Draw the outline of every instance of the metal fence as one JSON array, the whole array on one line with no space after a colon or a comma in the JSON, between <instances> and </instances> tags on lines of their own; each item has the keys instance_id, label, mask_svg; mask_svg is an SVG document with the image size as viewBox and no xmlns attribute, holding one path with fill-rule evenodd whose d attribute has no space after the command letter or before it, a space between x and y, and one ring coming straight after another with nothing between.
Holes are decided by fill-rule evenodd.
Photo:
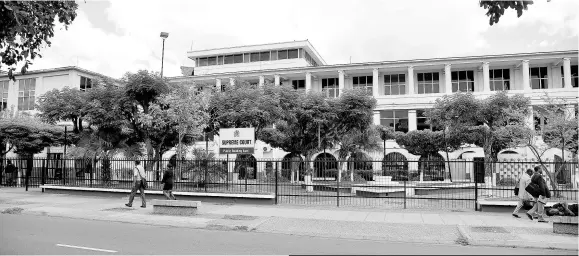
<instances>
[{"instance_id":1,"label":"metal fence","mask_svg":"<svg viewBox=\"0 0 579 256\"><path fill-rule=\"evenodd\" d=\"M345 207L414 208L435 208L463 210L475 210L477 201L482 199L493 200L516 200L513 189L524 171L538 165L536 161L503 161L490 163L492 171L491 180L485 180L485 162L480 160L453 160L449 161L425 159L419 160L401 160L397 159L354 161L318 160L310 162L274 159L237 158L239 159L184 160L140 161L146 171L149 189L162 190L161 178L170 161L174 168L174 191L192 192L274 194L276 203L291 204L323 205ZM89 159L72 159L38 158L30 159L10 158L0 160L0 167L5 170L9 159L19 170L11 175L3 171L1 184L26 187L50 184L85 187L130 189L133 185L134 160L124 159L102 159L97 161ZM547 162L544 167L550 172L561 170L552 180L546 175L547 182L553 194L552 200L577 201L578 162ZM314 169L311 173L306 172L307 165Z\"/></svg>"}]
</instances>

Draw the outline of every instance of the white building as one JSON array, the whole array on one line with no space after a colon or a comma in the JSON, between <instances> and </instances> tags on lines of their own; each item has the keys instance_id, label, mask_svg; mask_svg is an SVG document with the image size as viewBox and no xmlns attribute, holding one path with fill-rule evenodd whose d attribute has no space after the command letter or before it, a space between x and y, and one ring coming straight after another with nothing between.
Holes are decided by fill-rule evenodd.
<instances>
[{"instance_id":1,"label":"white building","mask_svg":"<svg viewBox=\"0 0 579 256\"><path fill-rule=\"evenodd\" d=\"M0 73L0 111L9 111L13 109L16 111L27 112L31 114L35 114L39 112L35 108L35 103L37 103L38 97L54 89L62 89L66 87L75 88L81 90L91 89L94 80L98 78L110 78L101 74L74 66L39 70L31 70L23 74L19 73L15 73L16 81L9 79L7 73ZM51 147L36 156L44 157L61 158L63 151L63 147ZM59 125L67 126L72 130L72 125L69 120L65 122L60 122ZM12 152L7 156L15 156Z\"/></svg>"},{"instance_id":2,"label":"white building","mask_svg":"<svg viewBox=\"0 0 579 256\"><path fill-rule=\"evenodd\" d=\"M425 109L431 108L438 97L460 91L473 92L475 96L484 97L490 95L499 90L508 90L510 94L523 94L531 99L532 105L545 104L541 98L547 92L551 97L564 98L569 102L568 108L572 114L576 112L578 98L578 50L564 51L457 57L426 59L386 61L379 62L327 65L307 40L294 42L245 46L188 52L188 57L195 61L194 71L183 76L170 78L171 81L191 81L200 87L220 87L225 84L234 84L238 81L245 81L254 84L263 85L265 80L272 80L276 85L291 84L298 90L323 92L329 97L339 97L342 91L353 88L365 88L377 101L377 106L374 112L374 123L393 126L400 131L420 130L429 128L423 115ZM254 158L282 158L287 156L287 152L272 148L258 140ZM465 148L451 153L450 159L482 157L482 148ZM408 159L418 159L401 148L393 141L387 141L387 152L398 152ZM517 149L503 158L533 158L532 154L524 149ZM382 152L367 152L374 159L382 159ZM214 143L210 143L211 148L217 153L219 152Z\"/></svg>"}]
</instances>

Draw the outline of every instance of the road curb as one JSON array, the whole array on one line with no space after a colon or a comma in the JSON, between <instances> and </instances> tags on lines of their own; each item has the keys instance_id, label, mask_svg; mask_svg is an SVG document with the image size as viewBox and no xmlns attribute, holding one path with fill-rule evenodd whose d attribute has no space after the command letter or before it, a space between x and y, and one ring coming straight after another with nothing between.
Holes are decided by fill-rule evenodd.
<instances>
[{"instance_id":1,"label":"road curb","mask_svg":"<svg viewBox=\"0 0 579 256\"><path fill-rule=\"evenodd\" d=\"M577 244L548 242L546 241L539 243L529 243L529 241L521 240L489 240L473 239L463 225L458 225L458 230L462 238L466 240L466 245L477 246L481 246L504 247L519 248L538 249L547 249L568 250L577 251L578 249Z\"/></svg>"}]
</instances>

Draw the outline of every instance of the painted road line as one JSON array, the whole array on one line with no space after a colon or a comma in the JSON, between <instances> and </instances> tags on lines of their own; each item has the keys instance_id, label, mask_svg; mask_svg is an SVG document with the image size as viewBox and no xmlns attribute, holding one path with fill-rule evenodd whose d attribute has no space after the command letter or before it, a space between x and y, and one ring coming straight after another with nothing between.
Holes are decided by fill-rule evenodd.
<instances>
[{"instance_id":1,"label":"painted road line","mask_svg":"<svg viewBox=\"0 0 579 256\"><path fill-rule=\"evenodd\" d=\"M116 253L117 251L103 249L93 248L87 247L77 246L62 244L56 244L56 246L65 247L81 249L88 250L99 251L103 252Z\"/></svg>"}]
</instances>

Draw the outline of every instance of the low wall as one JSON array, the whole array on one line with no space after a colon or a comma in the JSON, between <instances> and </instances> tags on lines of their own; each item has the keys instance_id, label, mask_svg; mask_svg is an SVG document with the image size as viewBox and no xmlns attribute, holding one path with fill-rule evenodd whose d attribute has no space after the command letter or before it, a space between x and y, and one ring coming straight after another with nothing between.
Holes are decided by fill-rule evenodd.
<instances>
[{"instance_id":1,"label":"low wall","mask_svg":"<svg viewBox=\"0 0 579 256\"><path fill-rule=\"evenodd\" d=\"M256 194L234 193L216 193L194 192L174 192L172 193L180 200L191 200L208 202L247 204L270 205L275 204L275 194ZM54 185L41 185L40 187L46 193L79 195L84 196L94 196L116 198L122 198L126 197L130 194L131 190L127 189L88 188L84 187L74 187ZM166 199L160 190L146 190L145 192L147 200L154 199ZM136 200L140 201L138 194Z\"/></svg>"}]
</instances>

